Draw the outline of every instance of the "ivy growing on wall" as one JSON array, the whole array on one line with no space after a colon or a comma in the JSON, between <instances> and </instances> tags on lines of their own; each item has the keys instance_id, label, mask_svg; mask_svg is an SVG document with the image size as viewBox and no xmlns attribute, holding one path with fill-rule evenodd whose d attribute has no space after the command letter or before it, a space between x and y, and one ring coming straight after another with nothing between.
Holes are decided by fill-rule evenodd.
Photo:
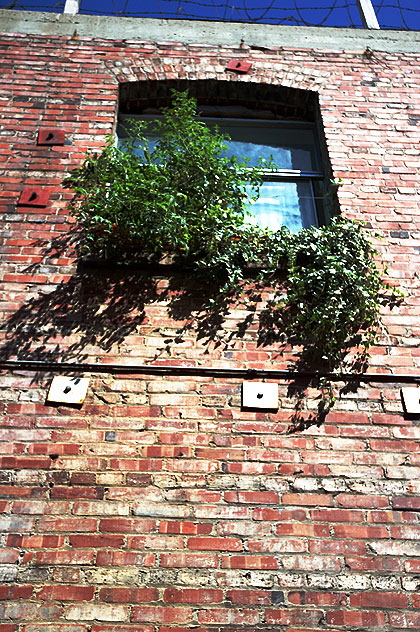
<instances>
[{"instance_id":1,"label":"ivy growing on wall","mask_svg":"<svg viewBox=\"0 0 420 632\"><path fill-rule=\"evenodd\" d=\"M251 224L247 215L247 196L257 197L263 173L271 165L261 162L257 167L249 167L246 160L225 157L226 137L196 119L196 102L185 93L174 93L171 107L164 109L162 118L153 123L157 141L152 149L147 137L150 131L144 122L131 122L130 139L123 148L116 147L113 138L109 137L102 153L89 153L81 167L71 172L65 182L75 193L71 208L80 228L80 250L82 254L122 262L139 261L145 256L158 259L169 254L189 272L215 284L214 308L221 297L238 295L251 274L254 283L273 287L273 297L269 305L270 314L283 338L306 347L314 360L333 370L339 366L345 351L356 342L365 351L373 341L379 324L378 307L385 287L375 260L375 251L364 228L358 223L337 217L327 226L304 229L294 235L286 227L274 232Z\"/></svg>"}]
</instances>

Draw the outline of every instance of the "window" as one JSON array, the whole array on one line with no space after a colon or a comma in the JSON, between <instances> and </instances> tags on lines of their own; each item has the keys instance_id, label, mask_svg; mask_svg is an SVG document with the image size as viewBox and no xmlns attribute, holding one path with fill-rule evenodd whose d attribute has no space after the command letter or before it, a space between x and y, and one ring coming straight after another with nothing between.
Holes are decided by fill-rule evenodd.
<instances>
[{"instance_id":1,"label":"window","mask_svg":"<svg viewBox=\"0 0 420 632\"><path fill-rule=\"evenodd\" d=\"M292 123L281 121L235 120L203 119L210 124L217 124L221 132L227 133L232 138L226 155L248 158L251 166L256 164L261 157L267 160L272 159L275 165L275 171L267 171L260 192L260 198L248 207L253 218L260 226L276 230L285 225L294 232L321 223L323 218L318 210L323 178L314 130L312 124Z\"/></svg>"},{"instance_id":2,"label":"window","mask_svg":"<svg viewBox=\"0 0 420 632\"><path fill-rule=\"evenodd\" d=\"M221 133L225 133L231 138L226 155L249 159L250 166L255 165L260 157L274 162L275 170L266 171L258 200L247 207L251 214L248 220L275 231L285 224L293 233L300 229L327 223L330 212L327 206L329 201L326 195L326 182L321 149L314 93L271 86L257 86L263 93L257 94L257 87L254 91L259 97L257 104L253 104L250 98L252 86L242 85L234 88L245 91L240 101L229 98L230 86L220 87L221 82L214 84L215 96L209 97L209 86L192 83L192 91L189 85L175 86L181 89L188 89L191 95L197 98L201 119L210 126L217 126ZM135 117L151 120L159 116L159 105L169 105L169 89L163 90L161 83L155 93L160 96L148 105L146 99L132 99L142 93L132 91L125 97L120 123L126 118ZM120 125L117 132L120 140L124 140L124 127ZM151 145L156 141L156 137L150 136ZM205 91L206 98L199 98ZM263 101L267 98L268 108Z\"/></svg>"}]
</instances>

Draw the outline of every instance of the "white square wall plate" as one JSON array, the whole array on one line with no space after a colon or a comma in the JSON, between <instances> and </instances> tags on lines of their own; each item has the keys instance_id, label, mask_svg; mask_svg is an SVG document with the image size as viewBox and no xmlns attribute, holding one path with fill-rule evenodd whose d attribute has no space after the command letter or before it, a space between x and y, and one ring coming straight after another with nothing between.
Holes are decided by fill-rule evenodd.
<instances>
[{"instance_id":1,"label":"white square wall plate","mask_svg":"<svg viewBox=\"0 0 420 632\"><path fill-rule=\"evenodd\" d=\"M81 404L84 402L89 384L89 378L56 376L51 383L47 397L47 402L61 403L66 404Z\"/></svg>"},{"instance_id":2,"label":"white square wall plate","mask_svg":"<svg viewBox=\"0 0 420 632\"><path fill-rule=\"evenodd\" d=\"M242 406L246 408L257 408L269 410L276 410L278 407L278 383L250 382L243 382L242 387Z\"/></svg>"}]
</instances>

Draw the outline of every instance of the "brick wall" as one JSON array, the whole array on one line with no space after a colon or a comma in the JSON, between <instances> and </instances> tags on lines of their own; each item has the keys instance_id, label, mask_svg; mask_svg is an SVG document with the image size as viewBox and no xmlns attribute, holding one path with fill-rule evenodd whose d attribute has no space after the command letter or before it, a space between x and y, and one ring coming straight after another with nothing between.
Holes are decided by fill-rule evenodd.
<instances>
[{"instance_id":1,"label":"brick wall","mask_svg":"<svg viewBox=\"0 0 420 632\"><path fill-rule=\"evenodd\" d=\"M92 371L88 396L82 408L46 405L46 393L54 372L16 368L1 375L1 586L0 632L255 632L287 632L420 629L419 432L417 422L402 415L398 375L419 375L419 279L420 234L418 177L420 126L418 55L370 50L322 50L219 46L77 37L7 34L1 38L0 205L6 219L2 247L2 358L9 359L87 362L124 365L148 364L183 367L183 375ZM180 78L270 84L317 91L334 178L345 180L338 193L343 215L365 221L384 238L377 244L391 283L405 289L405 303L384 314L385 327L368 368L382 378L350 389L337 383L338 402L323 424L294 429L292 420L298 395L302 395L303 415L309 418L317 406L318 390L280 380L280 409L275 413L243 411L240 405L240 376L194 375L194 368L286 369L294 351L277 345L259 345L257 319L238 329L247 313L239 304L227 313L216 338L203 310L202 289L177 273L78 267L74 251L74 224L66 210L71 194L60 186L63 174L80 163L86 150L102 146L105 134L114 131L120 83ZM39 185L50 194L46 207L17 204L23 189ZM65 145L37 145L38 129L51 127L66 131ZM251 61L251 72L241 77L224 70L230 59Z\"/></svg>"}]
</instances>

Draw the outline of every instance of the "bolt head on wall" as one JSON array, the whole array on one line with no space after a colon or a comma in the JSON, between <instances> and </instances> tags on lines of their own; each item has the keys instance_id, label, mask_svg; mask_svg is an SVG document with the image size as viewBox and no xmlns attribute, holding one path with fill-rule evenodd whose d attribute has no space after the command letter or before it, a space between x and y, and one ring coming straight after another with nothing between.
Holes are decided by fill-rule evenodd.
<instances>
[{"instance_id":1,"label":"bolt head on wall","mask_svg":"<svg viewBox=\"0 0 420 632\"><path fill-rule=\"evenodd\" d=\"M43 128L39 130L38 134L37 145L64 145L65 141L65 131L60 129L54 128Z\"/></svg>"},{"instance_id":2,"label":"bolt head on wall","mask_svg":"<svg viewBox=\"0 0 420 632\"><path fill-rule=\"evenodd\" d=\"M19 206L25 206L44 207L48 204L50 195L50 191L48 189L44 189L40 186L25 186L21 193L18 203Z\"/></svg>"},{"instance_id":3,"label":"bolt head on wall","mask_svg":"<svg viewBox=\"0 0 420 632\"><path fill-rule=\"evenodd\" d=\"M251 63L246 61L240 60L232 60L226 65L226 70L229 70L234 72L238 74L244 74L248 73L251 68Z\"/></svg>"}]
</instances>

